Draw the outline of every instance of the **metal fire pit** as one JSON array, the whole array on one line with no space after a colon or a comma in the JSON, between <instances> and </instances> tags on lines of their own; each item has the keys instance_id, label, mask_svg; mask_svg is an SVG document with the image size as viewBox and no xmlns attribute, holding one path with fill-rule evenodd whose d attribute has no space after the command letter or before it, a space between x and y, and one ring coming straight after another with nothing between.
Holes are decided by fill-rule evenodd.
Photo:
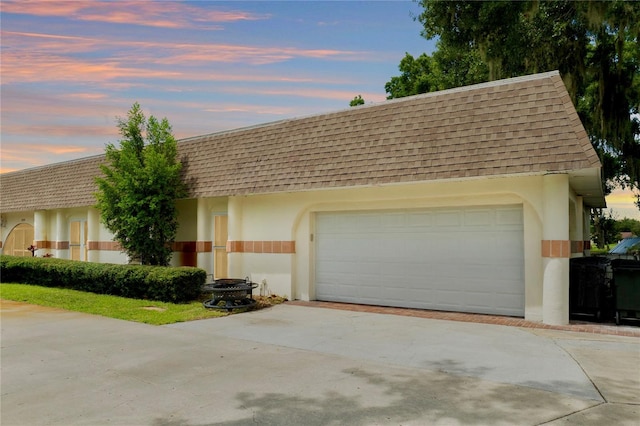
<instances>
[{"instance_id":1,"label":"metal fire pit","mask_svg":"<svg viewBox=\"0 0 640 426\"><path fill-rule=\"evenodd\" d=\"M229 312L234 309L251 307L257 303L252 297L252 290L257 287L257 283L252 283L248 277L245 279L219 279L206 286L207 290L212 292L212 299L206 300L203 304L205 308L225 310Z\"/></svg>"}]
</instances>

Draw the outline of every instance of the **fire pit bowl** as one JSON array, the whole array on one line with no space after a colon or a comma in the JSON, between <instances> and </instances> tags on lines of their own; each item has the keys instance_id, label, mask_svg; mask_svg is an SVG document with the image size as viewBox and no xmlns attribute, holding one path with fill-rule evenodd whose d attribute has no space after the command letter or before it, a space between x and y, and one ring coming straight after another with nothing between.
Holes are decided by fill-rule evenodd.
<instances>
[{"instance_id":1,"label":"fire pit bowl","mask_svg":"<svg viewBox=\"0 0 640 426\"><path fill-rule=\"evenodd\" d=\"M212 292L212 299L206 300L203 304L205 308L217 309L230 311L233 309L252 307L256 302L252 297L252 290L257 287L257 283L252 283L248 277L245 279L219 279L206 286L207 290Z\"/></svg>"}]
</instances>

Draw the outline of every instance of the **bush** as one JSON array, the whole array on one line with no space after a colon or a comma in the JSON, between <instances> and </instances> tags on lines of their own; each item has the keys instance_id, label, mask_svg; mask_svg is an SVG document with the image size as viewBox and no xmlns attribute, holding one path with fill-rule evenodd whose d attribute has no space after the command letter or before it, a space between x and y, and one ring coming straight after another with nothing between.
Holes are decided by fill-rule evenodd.
<instances>
[{"instance_id":1,"label":"bush","mask_svg":"<svg viewBox=\"0 0 640 426\"><path fill-rule=\"evenodd\" d=\"M49 258L21 257L2 255L0 259L1 281L40 285L48 287L58 287L131 298L155 300L169 302L184 302L197 299L206 279L206 270L190 267L171 267L105 264Z\"/></svg>"}]
</instances>

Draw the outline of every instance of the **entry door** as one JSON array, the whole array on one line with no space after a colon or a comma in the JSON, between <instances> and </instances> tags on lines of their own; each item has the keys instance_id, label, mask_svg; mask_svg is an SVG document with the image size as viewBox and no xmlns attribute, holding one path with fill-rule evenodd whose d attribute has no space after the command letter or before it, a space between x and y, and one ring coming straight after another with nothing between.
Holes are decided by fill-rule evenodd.
<instances>
[{"instance_id":1,"label":"entry door","mask_svg":"<svg viewBox=\"0 0 640 426\"><path fill-rule=\"evenodd\" d=\"M315 282L316 298L320 300L453 311L457 311L524 316L524 274L523 223L521 206L482 207L450 209L319 213L316 217L316 265Z\"/></svg>"},{"instance_id":2,"label":"entry door","mask_svg":"<svg viewBox=\"0 0 640 426\"><path fill-rule=\"evenodd\" d=\"M214 265L214 279L223 278L227 278L228 273L227 270L227 256L226 245L228 237L228 215L214 215L214 241L213 245Z\"/></svg>"},{"instance_id":3,"label":"entry door","mask_svg":"<svg viewBox=\"0 0 640 426\"><path fill-rule=\"evenodd\" d=\"M87 244L88 226L86 220L75 220L70 222L70 236L69 243L71 259L74 260L80 260L84 261L87 260Z\"/></svg>"}]
</instances>

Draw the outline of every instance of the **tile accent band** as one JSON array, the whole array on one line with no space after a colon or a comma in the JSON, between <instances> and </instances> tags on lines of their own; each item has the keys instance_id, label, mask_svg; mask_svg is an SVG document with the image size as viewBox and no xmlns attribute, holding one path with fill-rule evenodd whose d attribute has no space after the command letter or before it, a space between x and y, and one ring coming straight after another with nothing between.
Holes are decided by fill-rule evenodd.
<instances>
[{"instance_id":1,"label":"tile accent band","mask_svg":"<svg viewBox=\"0 0 640 426\"><path fill-rule=\"evenodd\" d=\"M571 257L571 245L572 245L570 240L542 240L542 258L567 258Z\"/></svg>"},{"instance_id":2,"label":"tile accent band","mask_svg":"<svg viewBox=\"0 0 640 426\"><path fill-rule=\"evenodd\" d=\"M34 245L39 249L46 249L65 250L69 249L70 245L69 241L53 241L42 240L38 241L34 241Z\"/></svg>"},{"instance_id":3,"label":"tile accent band","mask_svg":"<svg viewBox=\"0 0 640 426\"><path fill-rule=\"evenodd\" d=\"M295 241L227 241L225 250L229 253L261 253L284 254L295 254ZM172 252L192 253L213 252L213 243L210 241L177 241L172 244ZM87 241L87 250L112 251L122 251L121 247L117 242L111 241ZM69 249L69 241L36 241L36 247L44 249Z\"/></svg>"},{"instance_id":4,"label":"tile accent band","mask_svg":"<svg viewBox=\"0 0 640 426\"><path fill-rule=\"evenodd\" d=\"M261 253L284 254L295 254L295 241L228 241L226 247L228 253Z\"/></svg>"}]
</instances>

